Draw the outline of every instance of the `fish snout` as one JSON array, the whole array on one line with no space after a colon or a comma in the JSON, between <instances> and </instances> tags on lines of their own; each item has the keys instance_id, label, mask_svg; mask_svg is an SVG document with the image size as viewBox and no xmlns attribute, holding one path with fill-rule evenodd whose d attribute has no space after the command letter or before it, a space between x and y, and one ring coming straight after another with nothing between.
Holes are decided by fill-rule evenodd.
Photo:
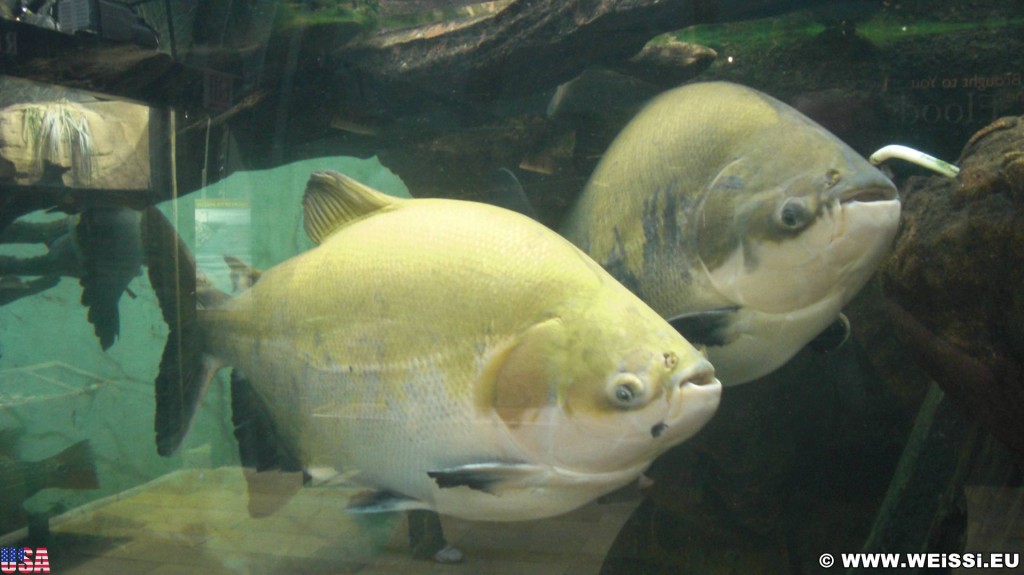
<instances>
[{"instance_id":1,"label":"fish snout","mask_svg":"<svg viewBox=\"0 0 1024 575\"><path fill-rule=\"evenodd\" d=\"M665 397L668 403L668 409L664 419L656 423L650 430L651 437L656 438L668 437L670 442L678 442L690 437L698 431L712 418L719 404L722 388L720 381L715 376L715 371L711 363L702 358L673 374L666 384Z\"/></svg>"},{"instance_id":2,"label":"fish snout","mask_svg":"<svg viewBox=\"0 0 1024 575\"><path fill-rule=\"evenodd\" d=\"M701 358L685 369L681 370L670 378L669 385L671 389L680 389L687 385L700 387L712 385L716 382L714 367L708 360Z\"/></svg>"},{"instance_id":3,"label":"fish snout","mask_svg":"<svg viewBox=\"0 0 1024 575\"><path fill-rule=\"evenodd\" d=\"M898 197L898 193L895 186L873 186L875 187L854 188L845 191L837 196L840 203L856 202L865 203L889 201L895 201Z\"/></svg>"},{"instance_id":4,"label":"fish snout","mask_svg":"<svg viewBox=\"0 0 1024 575\"><path fill-rule=\"evenodd\" d=\"M829 194L840 203L858 202L865 203L891 201L898 199L898 190L894 184L878 170L873 168L869 170L863 170L848 174L844 177L835 175L835 184Z\"/></svg>"}]
</instances>

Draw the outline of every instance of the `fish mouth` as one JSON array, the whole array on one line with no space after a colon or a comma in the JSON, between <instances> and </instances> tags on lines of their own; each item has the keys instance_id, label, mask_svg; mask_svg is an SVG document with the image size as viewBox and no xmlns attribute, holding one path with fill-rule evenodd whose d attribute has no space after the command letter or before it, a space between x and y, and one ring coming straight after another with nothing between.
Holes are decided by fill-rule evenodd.
<instances>
[{"instance_id":1,"label":"fish mouth","mask_svg":"<svg viewBox=\"0 0 1024 575\"><path fill-rule=\"evenodd\" d=\"M716 381L712 364L705 359L700 359L687 369L676 374L670 379L669 385L675 388L681 388L687 384L691 384L695 386L703 386L712 385Z\"/></svg>"},{"instance_id":2,"label":"fish mouth","mask_svg":"<svg viewBox=\"0 0 1024 575\"><path fill-rule=\"evenodd\" d=\"M841 192L837 196L838 201L842 204L855 202L864 203L891 201L898 199L898 192L894 185L878 185L880 186L860 187L852 187Z\"/></svg>"},{"instance_id":3,"label":"fish mouth","mask_svg":"<svg viewBox=\"0 0 1024 575\"><path fill-rule=\"evenodd\" d=\"M664 420L658 422L650 428L650 433L653 438L671 437L673 441L680 441L693 435L709 421L717 409L719 403L722 387L720 382L715 376L714 369L708 360L701 359L688 368L674 375L667 384L666 397L669 407Z\"/></svg>"}]
</instances>

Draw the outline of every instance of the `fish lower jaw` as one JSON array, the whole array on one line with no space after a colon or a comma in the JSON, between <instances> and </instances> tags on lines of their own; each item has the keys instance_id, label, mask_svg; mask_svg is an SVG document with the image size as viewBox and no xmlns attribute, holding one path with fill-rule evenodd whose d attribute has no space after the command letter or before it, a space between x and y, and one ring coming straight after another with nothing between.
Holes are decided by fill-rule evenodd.
<instances>
[{"instance_id":1,"label":"fish lower jaw","mask_svg":"<svg viewBox=\"0 0 1024 575\"><path fill-rule=\"evenodd\" d=\"M670 389L674 390L683 388L685 386L702 387L706 385L713 385L716 380L714 374L714 369L709 361L701 359L688 368L673 375L670 381Z\"/></svg>"},{"instance_id":2,"label":"fish lower jaw","mask_svg":"<svg viewBox=\"0 0 1024 575\"><path fill-rule=\"evenodd\" d=\"M856 188L845 191L839 195L838 199L842 204L853 203L877 203L898 201L898 190L893 186L876 186L878 187Z\"/></svg>"},{"instance_id":3,"label":"fish lower jaw","mask_svg":"<svg viewBox=\"0 0 1024 575\"><path fill-rule=\"evenodd\" d=\"M855 253L864 251L865 246L882 246L883 250L890 244L898 228L902 208L899 199L865 202L853 200L842 204L842 236L851 236L842 240L849 242L858 249L847 257L856 261Z\"/></svg>"},{"instance_id":4,"label":"fish lower jaw","mask_svg":"<svg viewBox=\"0 0 1024 575\"><path fill-rule=\"evenodd\" d=\"M699 382L684 381L669 396L670 408L664 420L651 429L652 440L666 443L666 448L681 442L693 436L708 423L716 412L720 402L723 386L720 380L716 378L712 372L710 381L704 379Z\"/></svg>"}]
</instances>

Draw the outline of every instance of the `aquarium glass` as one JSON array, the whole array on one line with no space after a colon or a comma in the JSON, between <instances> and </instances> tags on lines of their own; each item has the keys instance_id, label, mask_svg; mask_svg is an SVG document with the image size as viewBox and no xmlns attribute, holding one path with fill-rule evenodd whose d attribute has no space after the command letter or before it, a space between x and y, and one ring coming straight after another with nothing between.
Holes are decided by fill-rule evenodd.
<instances>
[{"instance_id":1,"label":"aquarium glass","mask_svg":"<svg viewBox=\"0 0 1024 575\"><path fill-rule=\"evenodd\" d=\"M617 2L500 0L0 0L0 572L5 573L485 574L596 575L884 573L1022 573L1024 534L1024 3L1017 0L637 0Z\"/></svg>"}]
</instances>

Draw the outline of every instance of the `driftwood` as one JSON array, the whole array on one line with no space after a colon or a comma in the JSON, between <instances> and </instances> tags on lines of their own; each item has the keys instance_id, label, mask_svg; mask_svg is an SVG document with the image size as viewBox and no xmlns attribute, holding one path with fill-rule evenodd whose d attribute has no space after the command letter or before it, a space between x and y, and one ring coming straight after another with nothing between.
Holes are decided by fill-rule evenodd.
<instances>
[{"instance_id":1,"label":"driftwood","mask_svg":"<svg viewBox=\"0 0 1024 575\"><path fill-rule=\"evenodd\" d=\"M708 14L701 15L702 2L658 2L654 0L582 0L534 1L518 0L491 17L466 24L438 25L383 33L366 41L339 48L332 55L340 63L358 71L365 80L396 99L421 99L425 93L450 100L474 103L525 96L554 87L573 78L589 66L601 65L610 66L634 56L656 35L706 19Z\"/></svg>"},{"instance_id":2,"label":"driftwood","mask_svg":"<svg viewBox=\"0 0 1024 575\"><path fill-rule=\"evenodd\" d=\"M543 189L539 204L565 205L578 188L593 160L622 123L625 112L610 119L598 112L598 125L578 125L579 116L554 120L544 113L556 87L590 69L612 69L661 85L636 91L646 95L690 78L708 67L715 56L709 49L678 44L641 51L658 34L698 23L759 17L785 11L790 3L778 1L749 2L734 6L712 0L514 0L502 9L478 18L404 29L367 31L359 22L261 26L227 14L235 43L203 42L198 28L187 45L188 31L177 30L179 40L170 54L90 37L73 36L2 20L5 38L16 38L17 50L3 61L0 72L175 108L177 115L177 195L183 195L241 169L265 169L308 157L327 155L379 156L420 195L474 196L497 168L543 165L546 174L557 172L563 185L553 201ZM502 144L492 156L478 157L480 138ZM229 96L211 102L211 85ZM152 199L167 197L171 190L157 190ZM261 38L257 28L275 31ZM580 142L581 130L591 135Z\"/></svg>"},{"instance_id":3,"label":"driftwood","mask_svg":"<svg viewBox=\"0 0 1024 575\"><path fill-rule=\"evenodd\" d=\"M415 195L478 198L498 170L531 166L539 155L547 176L557 172L557 182L538 182L527 188L540 213L556 218L582 185L594 161L641 100L633 101L610 119L603 109L587 117L549 118L545 112L556 88L587 70L610 69L674 85L693 77L712 63L714 52L702 47L677 43L643 51L645 44L660 33L717 17L711 2L599 1L517 1L491 16L468 21L381 32L325 52L309 52L301 39L291 44L298 54L290 93L274 93L232 123L247 168L265 168L316 155L375 156L404 179ZM665 86L648 85L633 92L646 98ZM279 140L268 147L269 137Z\"/></svg>"},{"instance_id":4,"label":"driftwood","mask_svg":"<svg viewBox=\"0 0 1024 575\"><path fill-rule=\"evenodd\" d=\"M881 269L890 314L903 347L915 356L953 401L962 406L972 419L1018 453L1024 454L1024 367L1019 322L1024 306L1012 286L1020 286L1022 276L1017 266L1006 266L1024 257L1021 231L1024 213L1024 117L1003 117L977 132L969 141L957 163L962 168L958 178L912 178L903 189L903 227L894 244L893 255Z\"/></svg>"}]
</instances>

